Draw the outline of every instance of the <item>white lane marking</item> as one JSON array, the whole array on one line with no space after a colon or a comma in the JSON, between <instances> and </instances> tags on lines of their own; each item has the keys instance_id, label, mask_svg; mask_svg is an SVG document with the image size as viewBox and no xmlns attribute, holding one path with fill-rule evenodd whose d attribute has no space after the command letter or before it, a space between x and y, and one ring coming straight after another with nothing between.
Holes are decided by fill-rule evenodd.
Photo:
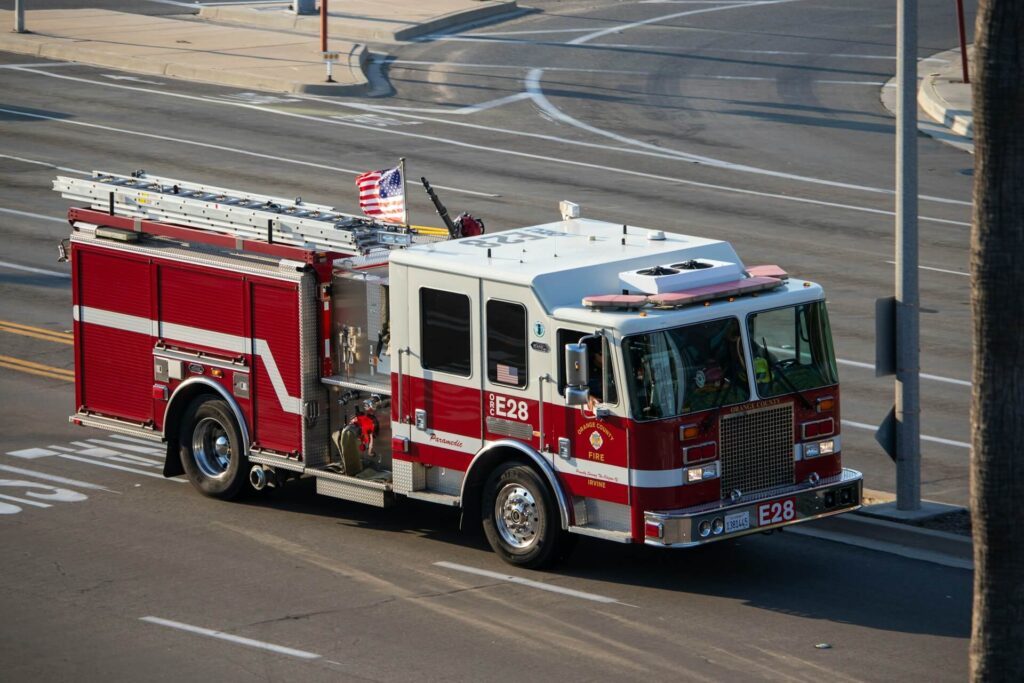
<instances>
[{"instance_id":1,"label":"white lane marking","mask_svg":"<svg viewBox=\"0 0 1024 683\"><path fill-rule=\"evenodd\" d=\"M153 439L147 439L118 434L108 434L109 438L145 445L153 446L155 444L161 444L162 440L159 435L155 434ZM165 451L161 450L161 454Z\"/></svg>"},{"instance_id":2,"label":"white lane marking","mask_svg":"<svg viewBox=\"0 0 1024 683\"><path fill-rule=\"evenodd\" d=\"M900 544L874 540L853 534L824 530L808 525L793 525L786 528L786 533L800 535L864 548L917 560L960 569L973 570L974 566L972 561L953 557L940 553L928 550L909 548Z\"/></svg>"},{"instance_id":3,"label":"white lane marking","mask_svg":"<svg viewBox=\"0 0 1024 683\"><path fill-rule=\"evenodd\" d=\"M103 77L113 80L119 80L143 83L154 85L165 85L161 82L148 80L140 78L140 77L116 74L102 74Z\"/></svg>"},{"instance_id":4,"label":"white lane marking","mask_svg":"<svg viewBox=\"0 0 1024 683\"><path fill-rule=\"evenodd\" d=\"M166 478L161 474L153 473L98 460L86 457L81 457L65 453L61 453L58 457L122 471L163 480L179 483L184 483L186 480L174 478Z\"/></svg>"},{"instance_id":5,"label":"white lane marking","mask_svg":"<svg viewBox=\"0 0 1024 683\"><path fill-rule=\"evenodd\" d=\"M146 622L234 643L306 660L320 659L321 655L315 653L235 635L216 630L210 629L152 616L146 616L139 619Z\"/></svg>"},{"instance_id":6,"label":"white lane marking","mask_svg":"<svg viewBox=\"0 0 1024 683\"><path fill-rule=\"evenodd\" d=\"M586 43L606 35L620 33L635 28L681 17L719 11L788 3L796 0L760 0L755 2L741 3L714 6L674 13L623 24L619 24L599 30L569 41L569 45L578 45Z\"/></svg>"},{"instance_id":7,"label":"white lane marking","mask_svg":"<svg viewBox=\"0 0 1024 683\"><path fill-rule=\"evenodd\" d=\"M437 566L463 572L538 589L563 595L606 604L618 604L633 606L613 598L523 578L445 561L433 563Z\"/></svg>"},{"instance_id":8,"label":"white lane marking","mask_svg":"<svg viewBox=\"0 0 1024 683\"><path fill-rule=\"evenodd\" d=\"M30 449L25 449L7 452L6 454L10 456L26 459L33 459L56 455L57 453L51 450L40 448L28 448Z\"/></svg>"},{"instance_id":9,"label":"white lane marking","mask_svg":"<svg viewBox=\"0 0 1024 683\"><path fill-rule=\"evenodd\" d=\"M98 442L102 444L107 443L117 448L123 448L120 444L107 442L100 442L94 438L84 442L72 442L79 450L74 452L81 455L100 458L129 465L152 467L162 467L163 462L127 453L123 453L118 451L94 445Z\"/></svg>"},{"instance_id":10,"label":"white lane marking","mask_svg":"<svg viewBox=\"0 0 1024 683\"><path fill-rule=\"evenodd\" d=\"M503 64L469 63L442 61L414 60L382 58L378 58L374 61L379 64L389 65L417 65L499 69L526 70L537 67L521 64ZM544 71L561 72L575 72L601 74L613 74L632 75L647 74L648 72L637 70L623 70L574 67L544 67ZM387 107L390 108L401 109L401 107Z\"/></svg>"},{"instance_id":11,"label":"white lane marking","mask_svg":"<svg viewBox=\"0 0 1024 683\"><path fill-rule=\"evenodd\" d=\"M112 448L125 450L127 451L149 455L164 455L167 450L150 445L138 445L115 441L108 441L94 438L87 440L91 443L98 444L102 446L108 446Z\"/></svg>"},{"instance_id":12,"label":"white lane marking","mask_svg":"<svg viewBox=\"0 0 1024 683\"><path fill-rule=\"evenodd\" d=\"M920 378L968 387L972 386L972 382L964 380L924 373L919 373ZM874 371L875 367L874 364L843 359L837 359L837 363L845 365L867 369Z\"/></svg>"},{"instance_id":13,"label":"white lane marking","mask_svg":"<svg viewBox=\"0 0 1024 683\"><path fill-rule=\"evenodd\" d=\"M67 220L64 218L24 211L0 207L0 213L4 213L17 216L53 222L67 223Z\"/></svg>"},{"instance_id":14,"label":"white lane marking","mask_svg":"<svg viewBox=\"0 0 1024 683\"><path fill-rule=\"evenodd\" d=\"M0 108L0 112L38 119L148 138L211 149L291 164L348 174L359 175L366 171L350 169L231 147L170 136L143 132L81 121L68 120L57 117L8 109ZM210 98L162 92L149 89L64 76L60 78L116 88L123 88L170 96L196 100L209 103L249 108L266 113L278 113L271 109L259 106ZM493 198L501 195L441 185L433 185L438 188L470 195ZM24 72L39 75L52 75L30 69L18 69ZM309 117L304 117L327 123L328 119ZM367 129L375 129L369 126L358 126ZM79 171L71 172L84 173Z\"/></svg>"},{"instance_id":15,"label":"white lane marking","mask_svg":"<svg viewBox=\"0 0 1024 683\"><path fill-rule=\"evenodd\" d=\"M964 277L969 277L972 275L968 272L965 272L939 268L935 267L922 266L918 265L919 269L956 275ZM888 260L887 264L895 265L896 261Z\"/></svg>"},{"instance_id":16,"label":"white lane marking","mask_svg":"<svg viewBox=\"0 0 1024 683\"><path fill-rule=\"evenodd\" d=\"M32 470L0 464L0 470L62 484L96 490L102 490L114 493L116 492L106 487L79 480L39 472Z\"/></svg>"},{"instance_id":17,"label":"white lane marking","mask_svg":"<svg viewBox=\"0 0 1024 683\"><path fill-rule=\"evenodd\" d=\"M53 507L50 504L28 500L4 494L0 494L0 499L12 501L22 504L32 506L43 508Z\"/></svg>"},{"instance_id":18,"label":"white lane marking","mask_svg":"<svg viewBox=\"0 0 1024 683\"><path fill-rule=\"evenodd\" d=\"M442 137L399 130L389 130L388 135L392 137L407 137L431 141L463 148L484 151L631 176L728 192L830 207L895 217L895 212L784 195L719 185L568 159L476 144ZM103 82L25 69L23 71L39 75L153 94L244 108L286 117L379 132L378 128L327 118L196 96ZM53 120L62 123L116 131L114 128L77 121L72 121L0 108L0 112L14 113L29 117ZM970 223L919 215L919 220L969 227ZM171 139L164 136L128 131L122 132L160 139ZM172 140L200 146L218 148L219 146L192 141ZM256 156L269 156L256 153L229 149L244 154ZM471 124L442 121L438 122L461 125ZM932 199L922 195L920 199Z\"/></svg>"},{"instance_id":19,"label":"white lane marking","mask_svg":"<svg viewBox=\"0 0 1024 683\"><path fill-rule=\"evenodd\" d=\"M919 438L923 441L927 441L961 448L970 449L972 444L964 442L925 435L921 434ZM842 419L841 421L842 425L860 429L869 430L873 432L877 431L879 426Z\"/></svg>"},{"instance_id":20,"label":"white lane marking","mask_svg":"<svg viewBox=\"0 0 1024 683\"><path fill-rule=\"evenodd\" d=\"M684 161L692 162L732 171L755 174L807 183L893 196L894 191L890 189L866 186L781 172L717 159L675 150L634 139L590 125L563 112L547 99L541 86L542 69L534 69L529 72L524 81L526 90L540 109L555 119L593 134L609 138L624 144L664 154L673 155ZM933 201L970 205L970 203L944 198L927 198ZM722 77L730 79L747 80L755 77Z\"/></svg>"},{"instance_id":21,"label":"white lane marking","mask_svg":"<svg viewBox=\"0 0 1024 683\"><path fill-rule=\"evenodd\" d=\"M24 270L27 272L37 272L42 275L51 275L55 278L71 278L71 272L61 272L58 270L48 270L45 268L39 268L29 265L23 265L19 263L12 263L9 261L0 261L0 268L9 268L13 270Z\"/></svg>"},{"instance_id":22,"label":"white lane marking","mask_svg":"<svg viewBox=\"0 0 1024 683\"><path fill-rule=\"evenodd\" d=\"M52 163L13 155L4 154L0 154L0 158L5 158L25 163L43 166L64 172L86 175L91 175L87 171L56 165Z\"/></svg>"}]
</instances>

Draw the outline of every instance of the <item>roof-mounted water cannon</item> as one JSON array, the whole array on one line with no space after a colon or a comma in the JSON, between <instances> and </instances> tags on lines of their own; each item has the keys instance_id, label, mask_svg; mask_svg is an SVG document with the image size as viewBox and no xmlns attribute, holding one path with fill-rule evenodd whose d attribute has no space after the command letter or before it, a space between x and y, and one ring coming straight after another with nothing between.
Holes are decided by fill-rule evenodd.
<instances>
[{"instance_id":1,"label":"roof-mounted water cannon","mask_svg":"<svg viewBox=\"0 0 1024 683\"><path fill-rule=\"evenodd\" d=\"M450 239L456 239L462 237L470 237L482 235L485 231L484 221L471 215L467 212L460 213L454 221L450 218L448 211L438 197L430 184L425 177L421 177L421 182L436 211L448 230Z\"/></svg>"}]
</instances>

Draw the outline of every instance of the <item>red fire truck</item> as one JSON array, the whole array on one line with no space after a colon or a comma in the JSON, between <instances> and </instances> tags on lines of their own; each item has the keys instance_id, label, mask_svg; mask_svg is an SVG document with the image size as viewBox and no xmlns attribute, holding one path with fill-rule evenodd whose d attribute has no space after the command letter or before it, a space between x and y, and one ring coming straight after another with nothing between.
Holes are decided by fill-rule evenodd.
<instances>
[{"instance_id":1,"label":"red fire truck","mask_svg":"<svg viewBox=\"0 0 1024 683\"><path fill-rule=\"evenodd\" d=\"M841 466L840 392L823 289L772 266L745 266L728 242L581 218L578 205L562 201L560 221L461 239L340 213L330 207L150 176L95 172L89 179L58 177L53 187L82 207L69 209L77 403L72 423L166 442L165 476L186 475L203 494L223 499L312 476L319 494L385 507L402 496L462 508L464 522L479 520L493 549L507 562L528 567L547 566L563 555L573 534L662 547L694 546L845 512L860 507L862 476Z\"/></svg>"}]
</instances>

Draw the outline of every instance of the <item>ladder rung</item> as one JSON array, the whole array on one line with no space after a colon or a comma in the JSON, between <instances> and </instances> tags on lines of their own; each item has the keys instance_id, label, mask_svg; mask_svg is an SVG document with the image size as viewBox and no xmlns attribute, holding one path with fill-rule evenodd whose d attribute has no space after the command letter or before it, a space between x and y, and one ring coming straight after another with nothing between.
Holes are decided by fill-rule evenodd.
<instances>
[{"instance_id":1,"label":"ladder rung","mask_svg":"<svg viewBox=\"0 0 1024 683\"><path fill-rule=\"evenodd\" d=\"M150 175L126 176L95 171L91 179L57 177L52 184L64 197L89 204L94 210L112 211L121 216L176 223L253 240L266 240L311 249L367 252L412 244L412 235L407 228L380 223L367 218L339 212L332 207L276 197L243 192Z\"/></svg>"}]
</instances>

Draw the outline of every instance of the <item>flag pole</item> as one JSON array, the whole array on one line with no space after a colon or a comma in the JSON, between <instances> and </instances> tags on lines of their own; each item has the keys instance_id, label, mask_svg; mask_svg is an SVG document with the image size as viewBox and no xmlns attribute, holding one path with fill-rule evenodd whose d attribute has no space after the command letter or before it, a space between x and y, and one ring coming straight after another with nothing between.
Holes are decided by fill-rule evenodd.
<instances>
[{"instance_id":1,"label":"flag pole","mask_svg":"<svg viewBox=\"0 0 1024 683\"><path fill-rule=\"evenodd\" d=\"M403 223L407 228L409 227L408 212L408 199L406 191L406 171L405 164L406 160L405 157L401 157L399 161L399 165L403 188Z\"/></svg>"}]
</instances>

